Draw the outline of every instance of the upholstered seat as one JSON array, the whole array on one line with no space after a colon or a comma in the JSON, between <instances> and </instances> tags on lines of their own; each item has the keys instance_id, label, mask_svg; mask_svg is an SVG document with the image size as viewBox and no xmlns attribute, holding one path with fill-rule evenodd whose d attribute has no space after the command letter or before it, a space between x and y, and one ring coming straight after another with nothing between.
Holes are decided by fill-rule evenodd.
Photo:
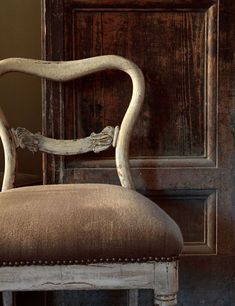
<instances>
[{"instance_id":1,"label":"upholstered seat","mask_svg":"<svg viewBox=\"0 0 235 306\"><path fill-rule=\"evenodd\" d=\"M182 235L176 223L160 208L154 203L135 191L118 186L101 184L78 184L74 185L50 185L18 188L7 191L0 194L0 261L2 265L16 264L69 263L86 263L105 260L109 261L129 261L134 260L143 261L151 259L157 260L163 257L170 259L179 255L182 248Z\"/></svg>"},{"instance_id":2,"label":"upholstered seat","mask_svg":"<svg viewBox=\"0 0 235 306\"><path fill-rule=\"evenodd\" d=\"M177 305L178 279L178 256L182 250L183 240L180 230L176 224L166 213L150 200L134 190L135 186L129 162L129 146L132 133L143 103L145 84L142 72L133 62L113 54L88 59L64 62L53 62L24 59L8 59L0 61L0 75L13 71L23 72L55 81L67 81L106 69L118 69L128 74L132 81L132 94L130 103L120 126L107 126L99 133L91 133L88 137L77 139L54 139L37 133L33 133L22 127L11 129L0 107L0 136L4 147L5 167L0 204L0 289L3 293L3 306L13 306L13 297L11 292L15 290L67 290L126 289L134 290L130 292L128 304L138 306L138 292L134 289L154 289L154 305L165 306ZM33 152L40 151L46 153L64 156L82 154L92 151L96 153L106 150L112 146L115 147L115 159L118 176L122 187L118 186L97 184L56 185L15 188L16 156L17 148L27 149ZM46 174L50 168L45 167ZM19 265L23 267L10 267Z\"/></svg>"}]
</instances>

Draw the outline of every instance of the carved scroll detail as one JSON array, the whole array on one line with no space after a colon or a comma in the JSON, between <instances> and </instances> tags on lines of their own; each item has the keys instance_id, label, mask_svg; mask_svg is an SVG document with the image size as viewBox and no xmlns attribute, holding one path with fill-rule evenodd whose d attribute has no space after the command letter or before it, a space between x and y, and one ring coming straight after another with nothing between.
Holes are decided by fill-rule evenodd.
<instances>
[{"instance_id":1,"label":"carved scroll detail","mask_svg":"<svg viewBox=\"0 0 235 306\"><path fill-rule=\"evenodd\" d=\"M25 148L34 153L35 151L36 153L39 149L39 139L37 139L41 136L42 137L39 133L34 134L27 130L27 129L20 127L19 127L15 129L11 129L12 133L13 134L16 146L16 148L20 148L25 149Z\"/></svg>"},{"instance_id":2,"label":"carved scroll detail","mask_svg":"<svg viewBox=\"0 0 235 306\"><path fill-rule=\"evenodd\" d=\"M109 148L112 144L114 132L114 129L111 127L107 127L104 129L99 133L91 133L90 138L92 142L92 151L96 153Z\"/></svg>"},{"instance_id":3,"label":"carved scroll detail","mask_svg":"<svg viewBox=\"0 0 235 306\"><path fill-rule=\"evenodd\" d=\"M0 61L0 75L10 72L20 72L25 73L55 81L67 81L88 75L99 71L103 71L109 69L117 69L122 71L129 75L132 81L132 87L133 87L131 100L129 106L123 119L117 141L113 140L116 148L115 153L116 164L118 171L118 175L122 186L126 188L134 189L134 184L129 163L129 146L132 133L143 103L145 88L145 84L143 74L137 65L130 61L122 57L113 55L104 55L95 57L73 61L61 62L52 62L29 59L15 58L6 59ZM73 148L77 146L81 149L81 145L71 146L71 141L63 141L63 146L61 151L61 141L50 139L34 134L36 141L39 140L38 147L41 151L54 154L69 155L89 152L92 147L91 139L88 143L89 151L83 149L79 152ZM4 147L4 153L6 164L6 175L4 179L4 189L11 187L13 178L11 174L13 166L10 166L10 161L8 157L11 144L10 137L5 129L1 129L2 121L1 112L0 115L0 136L5 139L3 143ZM34 151L37 149L37 144L33 142L28 147ZM87 140L82 139L75 141L80 143ZM25 141L22 141L21 145L25 146ZM16 143L20 141L16 138ZM27 137L31 138L29 133Z\"/></svg>"},{"instance_id":4,"label":"carved scroll detail","mask_svg":"<svg viewBox=\"0 0 235 306\"><path fill-rule=\"evenodd\" d=\"M58 140L42 136L40 133L32 133L26 129L21 127L16 128L11 130L14 137L16 148L21 147L19 148L25 149L25 148L34 153L38 151L61 155L70 155L81 154L92 151L96 153L106 150L111 146L115 146L115 141L117 138L118 131L118 127L115 128L108 126L99 133L93 133L88 137L80 139L70 140Z\"/></svg>"}]
</instances>

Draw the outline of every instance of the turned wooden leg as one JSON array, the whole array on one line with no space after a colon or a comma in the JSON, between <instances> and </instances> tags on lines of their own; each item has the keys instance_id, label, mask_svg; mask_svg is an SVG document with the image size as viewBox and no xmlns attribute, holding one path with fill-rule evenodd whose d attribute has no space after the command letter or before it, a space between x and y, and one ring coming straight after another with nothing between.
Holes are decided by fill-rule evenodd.
<instances>
[{"instance_id":1,"label":"turned wooden leg","mask_svg":"<svg viewBox=\"0 0 235 306\"><path fill-rule=\"evenodd\" d=\"M165 295L159 296L158 294L155 298L154 306L175 306L177 303L177 295L175 294L173 295Z\"/></svg>"},{"instance_id":2,"label":"turned wooden leg","mask_svg":"<svg viewBox=\"0 0 235 306\"><path fill-rule=\"evenodd\" d=\"M175 306L177 303L178 281L178 264L177 260L172 262L168 262L156 263L155 266L155 277L154 300L154 305L157 306Z\"/></svg>"},{"instance_id":3,"label":"turned wooden leg","mask_svg":"<svg viewBox=\"0 0 235 306\"><path fill-rule=\"evenodd\" d=\"M136 289L130 289L132 290L128 290L128 300L127 305L130 306L138 306L138 290Z\"/></svg>"},{"instance_id":4,"label":"turned wooden leg","mask_svg":"<svg viewBox=\"0 0 235 306\"><path fill-rule=\"evenodd\" d=\"M2 293L2 298L3 306L13 306L13 292L9 291L5 291L3 292Z\"/></svg>"}]
</instances>

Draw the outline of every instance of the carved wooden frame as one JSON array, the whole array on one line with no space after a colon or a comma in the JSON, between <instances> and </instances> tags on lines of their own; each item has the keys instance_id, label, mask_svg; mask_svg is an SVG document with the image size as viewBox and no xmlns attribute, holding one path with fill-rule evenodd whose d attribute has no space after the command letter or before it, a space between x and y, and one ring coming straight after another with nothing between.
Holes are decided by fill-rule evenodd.
<instances>
[{"instance_id":1,"label":"carved wooden frame","mask_svg":"<svg viewBox=\"0 0 235 306\"><path fill-rule=\"evenodd\" d=\"M0 281L0 289L3 293L4 301L4 306L13 306L11 291L20 291L67 290L77 290L130 289L129 306L138 306L138 289L154 289L154 305L165 306L171 306L176 305L177 301L178 281L178 261L172 262L168 262L156 263L152 262L137 264L139 263L117 264L92 264L85 266L73 265L75 266L40 266L18 267L4 267L0 269L1 274Z\"/></svg>"},{"instance_id":2,"label":"carved wooden frame","mask_svg":"<svg viewBox=\"0 0 235 306\"><path fill-rule=\"evenodd\" d=\"M92 150L96 152L107 148L116 141L116 165L119 178L123 187L134 188L133 180L131 174L129 163L129 145L132 132L143 102L145 87L144 78L140 69L132 62L121 57L112 55L106 55L82 60L63 62L51 62L35 60L15 58L2 60L0 63L0 75L8 72L15 71L26 73L52 80L65 82L89 74L108 69L118 69L127 73L132 78L133 89L131 101L122 122L120 129L106 128L99 135L92 134L86 139L74 141L64 140L55 140L41 136L38 134L33 134L23 128L19 128L15 130L10 129L1 109L0 112L0 133L3 143L5 158L5 170L2 191L12 188L14 183L16 158L16 148L20 146L28 148L32 151L38 150L55 154L66 155L82 153L87 152Z\"/></svg>"},{"instance_id":3,"label":"carved wooden frame","mask_svg":"<svg viewBox=\"0 0 235 306\"><path fill-rule=\"evenodd\" d=\"M16 71L30 74L56 81L66 81L105 69L119 69L127 73L132 78L133 89L131 101L123 120L120 129L109 127L105 128L102 132L80 140L56 140L32 133L23 128L11 129L0 107L0 136L3 142L5 161L5 170L2 191L13 188L15 177L16 153L17 147L26 148L32 151L40 151L65 155L83 153L91 150L96 151L106 149L111 145L116 146L116 164L119 178L123 187L134 189L129 163L129 143L132 132L143 102L145 86L143 75L140 69L133 63L119 56L110 55L69 62L52 62L23 59L8 59L0 61L0 75L12 71ZM145 263L136 263L73 265L6 267L0 267L0 289L3 293L3 306L13 306L12 291L23 290L48 290L79 289L83 290L108 289L131 289L129 305L138 306L138 289L150 288L154 290L154 305L167 306L172 306L177 304L178 278L178 260L174 259L169 263L164 257L162 262L149 261Z\"/></svg>"}]
</instances>

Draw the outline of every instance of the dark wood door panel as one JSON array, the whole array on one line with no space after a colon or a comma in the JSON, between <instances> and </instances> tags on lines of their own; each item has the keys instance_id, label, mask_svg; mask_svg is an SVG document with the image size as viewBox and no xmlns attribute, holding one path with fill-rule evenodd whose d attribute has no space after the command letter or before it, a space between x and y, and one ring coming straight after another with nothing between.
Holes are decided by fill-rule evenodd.
<instances>
[{"instance_id":1,"label":"dark wood door panel","mask_svg":"<svg viewBox=\"0 0 235 306\"><path fill-rule=\"evenodd\" d=\"M76 59L103 54L113 53L128 57L137 63L144 72L147 86L145 104L135 131L131 147L131 166L137 190L149 197L170 214L181 227L185 239L184 254L181 260L179 305L233 305L235 298L232 288L234 273L234 260L232 256L235 251L234 231L235 227L234 206L234 134L234 98L235 2L231 0L119 0L45 0L44 19L45 28L44 57L52 60ZM107 71L64 85L47 82L44 88L44 133L59 138L71 138L87 136L94 131L98 132L106 125L115 125L119 124L127 106L131 91L130 80L122 73L115 71ZM101 154L67 158L44 156L44 181L48 183L75 183L94 182L119 184L115 168L113 149ZM50 293L47 297L47 305L63 305L65 293ZM71 305L82 305L83 301L89 302L85 293L75 294L66 297ZM111 301L116 294L96 293L97 305ZM140 303L151 303L151 296L143 292ZM121 292L117 299L117 304L124 302L125 296ZM186 256L188 254L201 255L196 257Z\"/></svg>"},{"instance_id":2,"label":"dark wood door panel","mask_svg":"<svg viewBox=\"0 0 235 306\"><path fill-rule=\"evenodd\" d=\"M217 228L217 221L216 223L217 215L216 211L217 203L216 190L177 190L173 191L163 190L165 191L153 192L148 192L148 197L155 202L171 216L181 228L184 240L183 254L216 254L217 250L216 238Z\"/></svg>"},{"instance_id":3,"label":"dark wood door panel","mask_svg":"<svg viewBox=\"0 0 235 306\"><path fill-rule=\"evenodd\" d=\"M137 63L144 72L147 87L145 103L140 119L136 127L131 145L131 161L137 189L143 192L147 190L196 190L221 192L219 182L222 172L216 167L218 162L217 155L217 78L218 54L217 50L218 38L218 1L202 1L199 6L193 1L182 2L176 1L173 10L171 1L142 3L143 6L129 2L129 8L122 2L118 4L111 2L68 1L58 3L59 12L63 13L63 20L59 14L49 18L56 19L63 31L64 44L59 43L58 36L47 53L50 58L59 47L64 59L75 59L113 53L128 57ZM122 73L111 71L90 76L60 87L48 84L48 99L53 100L50 106L48 102L45 111L53 121L54 128L46 127L46 135L56 135L60 138L70 138L83 137L108 125L119 125L124 114L131 92L130 80ZM48 157L47 182L83 183L82 182L118 183L115 169L113 149L102 154L96 155L91 154L61 158ZM203 237L206 247L198 240L199 247L184 247L190 253L215 253L217 248L216 223L217 216L216 201L213 203L213 230L209 230L211 239ZM201 231L207 232L209 227L202 224L199 225ZM172 210L184 207L184 199L181 205L173 205ZM55 26L53 21L50 25L51 29ZM180 226L187 228L186 223ZM166 4L165 8L159 4Z\"/></svg>"},{"instance_id":4,"label":"dark wood door panel","mask_svg":"<svg viewBox=\"0 0 235 306\"><path fill-rule=\"evenodd\" d=\"M213 73L216 68L216 54L215 49L217 37L209 38L210 31L216 24L215 6L207 10L158 11L153 9L148 11L143 10L131 11L120 10L105 11L93 10L89 11L79 8L79 2L77 8L67 6L66 14L71 23L66 24L66 33L70 33L69 43L65 45L65 59L81 58L105 54L119 54L133 60L140 66L144 73L146 81L146 95L145 104L139 121L136 127L131 147L131 154L133 158L155 159L159 157L188 157L211 158L215 149L215 126L210 115L215 111L216 97L212 90L214 83ZM115 125L120 124L130 97L131 88L127 78L115 72L108 72L85 78L72 86L68 86L66 91L68 96L64 121L70 119L70 125L65 133L68 138L75 135L87 135L93 130L97 131L106 125ZM99 158L110 157L108 153ZM71 122L70 110L74 115ZM69 93L73 89L73 94Z\"/></svg>"},{"instance_id":5,"label":"dark wood door panel","mask_svg":"<svg viewBox=\"0 0 235 306\"><path fill-rule=\"evenodd\" d=\"M121 0L117 1L107 0L99 0L101 1L93 0L88 1L84 0L62 0L65 6L73 7L77 8L78 7L86 9L108 8L110 9L119 8L128 10L132 8L153 9L169 9L173 11L177 11L179 9L198 9L202 10L207 9L217 2L217 0L147 0L143 1L129 0ZM56 5L60 2L54 0L54 6L58 6Z\"/></svg>"},{"instance_id":6,"label":"dark wood door panel","mask_svg":"<svg viewBox=\"0 0 235 306\"><path fill-rule=\"evenodd\" d=\"M203 106L204 100L203 94L204 88L204 58L200 56L205 52L205 13L201 12L195 13L181 12L177 13L155 12L87 12L76 10L73 15L74 22L73 26L75 38L73 58L89 57L101 54L119 54L137 62L142 69L146 80L146 102L133 138L131 153L132 157L141 156L202 156L204 152L204 110ZM86 122L91 122L91 128L98 131L102 126L121 123L130 95L130 86L126 86L126 79L114 74L106 73L93 81L99 84L98 92L92 81L83 80L81 86L76 90L79 94L76 100L80 107L82 118L86 118ZM141 59L139 54L145 54ZM89 28L93 35L89 35ZM193 109L194 113L193 118L191 114ZM120 107L120 101L124 102ZM83 110L88 107L88 111Z\"/></svg>"}]
</instances>

